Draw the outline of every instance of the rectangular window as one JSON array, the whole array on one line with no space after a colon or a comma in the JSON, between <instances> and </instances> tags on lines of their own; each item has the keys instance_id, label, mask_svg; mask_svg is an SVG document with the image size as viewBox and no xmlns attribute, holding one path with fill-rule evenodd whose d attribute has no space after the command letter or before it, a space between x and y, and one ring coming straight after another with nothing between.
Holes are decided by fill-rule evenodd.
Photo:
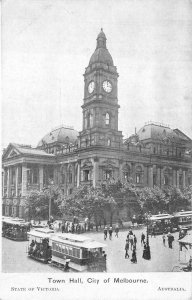
<instances>
[{"instance_id":1,"label":"rectangular window","mask_svg":"<svg viewBox=\"0 0 192 300\"><path fill-rule=\"evenodd\" d=\"M84 181L89 181L90 179L90 173L89 175L90 171L88 170L84 170Z\"/></svg>"},{"instance_id":2,"label":"rectangular window","mask_svg":"<svg viewBox=\"0 0 192 300\"><path fill-rule=\"evenodd\" d=\"M9 216L9 206L5 206L5 215L8 216Z\"/></svg>"},{"instance_id":3,"label":"rectangular window","mask_svg":"<svg viewBox=\"0 0 192 300\"><path fill-rule=\"evenodd\" d=\"M105 171L104 172L104 180L108 180L108 179L112 178L112 170L107 170Z\"/></svg>"},{"instance_id":4,"label":"rectangular window","mask_svg":"<svg viewBox=\"0 0 192 300\"><path fill-rule=\"evenodd\" d=\"M39 180L39 169L38 168L34 168L33 171L33 184L37 184Z\"/></svg>"}]
</instances>

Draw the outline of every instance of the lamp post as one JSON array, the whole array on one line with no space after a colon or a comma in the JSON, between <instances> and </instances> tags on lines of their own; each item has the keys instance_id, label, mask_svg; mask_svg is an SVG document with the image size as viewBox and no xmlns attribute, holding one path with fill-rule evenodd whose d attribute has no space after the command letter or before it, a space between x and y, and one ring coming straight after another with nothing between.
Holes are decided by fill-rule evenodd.
<instances>
[{"instance_id":1,"label":"lamp post","mask_svg":"<svg viewBox=\"0 0 192 300\"><path fill-rule=\"evenodd\" d=\"M146 248L146 258L144 259L150 260L151 259L151 255L149 241L149 229L148 224L149 226L148 222L149 224L149 214L147 214L147 233Z\"/></svg>"}]
</instances>

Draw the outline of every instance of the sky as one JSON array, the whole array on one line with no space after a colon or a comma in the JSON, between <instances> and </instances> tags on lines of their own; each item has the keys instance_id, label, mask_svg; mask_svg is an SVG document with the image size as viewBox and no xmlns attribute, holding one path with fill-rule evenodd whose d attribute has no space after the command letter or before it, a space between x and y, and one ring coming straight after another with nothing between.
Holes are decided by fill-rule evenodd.
<instances>
[{"instance_id":1,"label":"sky","mask_svg":"<svg viewBox=\"0 0 192 300\"><path fill-rule=\"evenodd\" d=\"M102 26L107 38L107 46L119 74L118 84L119 116L119 127L125 138L138 130L148 121L153 121L168 124L172 128L178 128L192 138L192 0L71 0L2 0L2 91L3 99L1 108L2 120L2 148L6 147L11 142L36 146L41 138L54 128L62 124L73 126L79 132L82 128L82 110L84 86L83 74L96 47L96 38Z\"/></svg>"}]
</instances>

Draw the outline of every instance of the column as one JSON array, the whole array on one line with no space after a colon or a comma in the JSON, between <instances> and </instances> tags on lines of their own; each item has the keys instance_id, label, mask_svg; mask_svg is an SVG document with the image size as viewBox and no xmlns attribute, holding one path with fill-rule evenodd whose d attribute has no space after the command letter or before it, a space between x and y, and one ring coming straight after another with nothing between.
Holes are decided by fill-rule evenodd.
<instances>
[{"instance_id":1,"label":"column","mask_svg":"<svg viewBox=\"0 0 192 300\"><path fill-rule=\"evenodd\" d=\"M54 184L57 184L58 182L58 178L57 177L58 173L57 168L58 167L54 166L53 173L53 178Z\"/></svg>"},{"instance_id":2,"label":"column","mask_svg":"<svg viewBox=\"0 0 192 300\"><path fill-rule=\"evenodd\" d=\"M75 163L73 163L72 166L72 185L75 186Z\"/></svg>"},{"instance_id":3,"label":"column","mask_svg":"<svg viewBox=\"0 0 192 300\"><path fill-rule=\"evenodd\" d=\"M25 163L23 164L22 165L22 196L26 196L27 190L27 164Z\"/></svg>"},{"instance_id":4,"label":"column","mask_svg":"<svg viewBox=\"0 0 192 300\"><path fill-rule=\"evenodd\" d=\"M10 167L8 167L7 174L7 197L10 197Z\"/></svg>"},{"instance_id":5,"label":"column","mask_svg":"<svg viewBox=\"0 0 192 300\"><path fill-rule=\"evenodd\" d=\"M39 167L39 186L41 191L43 188L43 177L44 173L43 170L43 166L41 164Z\"/></svg>"},{"instance_id":6,"label":"column","mask_svg":"<svg viewBox=\"0 0 192 300\"><path fill-rule=\"evenodd\" d=\"M173 185L175 188L177 184L176 181L176 171L177 170L173 169Z\"/></svg>"},{"instance_id":7,"label":"column","mask_svg":"<svg viewBox=\"0 0 192 300\"><path fill-rule=\"evenodd\" d=\"M176 173L177 174L176 178L177 178L176 182L176 186L179 187L179 170L177 170Z\"/></svg>"},{"instance_id":8,"label":"column","mask_svg":"<svg viewBox=\"0 0 192 300\"><path fill-rule=\"evenodd\" d=\"M15 177L16 175L15 182L15 192L17 198L18 196L18 173L19 175L18 168L19 170L18 166L16 166L16 170Z\"/></svg>"},{"instance_id":9,"label":"column","mask_svg":"<svg viewBox=\"0 0 192 300\"><path fill-rule=\"evenodd\" d=\"M135 168L135 163L132 163L131 177L133 178L133 182L136 183L136 179Z\"/></svg>"},{"instance_id":10,"label":"column","mask_svg":"<svg viewBox=\"0 0 192 300\"><path fill-rule=\"evenodd\" d=\"M148 173L149 177L148 175L149 180L148 184L150 188L151 187L152 189L153 185L153 166L149 166L148 171Z\"/></svg>"},{"instance_id":11,"label":"column","mask_svg":"<svg viewBox=\"0 0 192 300\"><path fill-rule=\"evenodd\" d=\"M2 198L4 195L4 171L2 171Z\"/></svg>"},{"instance_id":12,"label":"column","mask_svg":"<svg viewBox=\"0 0 192 300\"><path fill-rule=\"evenodd\" d=\"M93 187L96 187L98 182L99 176L99 166L98 161L95 161L94 159L93 164Z\"/></svg>"},{"instance_id":13,"label":"column","mask_svg":"<svg viewBox=\"0 0 192 300\"><path fill-rule=\"evenodd\" d=\"M186 171L183 171L183 188L185 188L186 184Z\"/></svg>"},{"instance_id":14,"label":"column","mask_svg":"<svg viewBox=\"0 0 192 300\"><path fill-rule=\"evenodd\" d=\"M77 187L79 187L80 183L80 161L78 161L77 170Z\"/></svg>"},{"instance_id":15,"label":"column","mask_svg":"<svg viewBox=\"0 0 192 300\"><path fill-rule=\"evenodd\" d=\"M160 167L157 167L157 186L160 187L161 187L161 171Z\"/></svg>"}]
</instances>

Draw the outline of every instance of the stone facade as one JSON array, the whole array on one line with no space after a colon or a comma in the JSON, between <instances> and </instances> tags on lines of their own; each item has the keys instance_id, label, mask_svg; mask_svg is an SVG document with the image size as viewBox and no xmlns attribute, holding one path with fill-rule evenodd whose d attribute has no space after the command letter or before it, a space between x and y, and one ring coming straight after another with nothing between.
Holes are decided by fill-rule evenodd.
<instances>
[{"instance_id":1,"label":"stone facade","mask_svg":"<svg viewBox=\"0 0 192 300\"><path fill-rule=\"evenodd\" d=\"M84 96L82 108L83 118L82 132L78 132L70 127L62 126L53 130L41 140L36 148L27 145L9 144L3 155L2 191L3 201L3 215L9 215L22 217L24 213L23 202L27 192L33 189L40 190L51 181L60 186L64 194L70 194L74 188L83 184L96 186L101 182L111 178L126 181L131 177L134 183L139 187L150 186L148 187L170 185L182 188L192 184L192 140L178 129L172 129L164 125L152 122L143 126L140 130L124 141L122 132L118 130L118 112L120 107L118 103L118 73L111 56L106 47L106 37L102 30L97 38L97 46L84 73Z\"/></svg>"}]
</instances>

